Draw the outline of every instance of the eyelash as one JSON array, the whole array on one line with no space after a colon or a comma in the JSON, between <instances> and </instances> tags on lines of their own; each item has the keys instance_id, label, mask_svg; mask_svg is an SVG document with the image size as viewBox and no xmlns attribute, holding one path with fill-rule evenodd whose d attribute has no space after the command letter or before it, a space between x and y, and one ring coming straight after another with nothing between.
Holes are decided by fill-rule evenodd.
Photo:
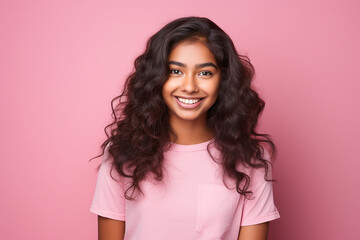
<instances>
[{"instance_id":1,"label":"eyelash","mask_svg":"<svg viewBox=\"0 0 360 240\"><path fill-rule=\"evenodd\" d=\"M212 72L208 71L202 71L199 73L205 73L208 75L201 75L204 76L211 76L214 74ZM179 70L175 69L171 69L170 72L172 74L177 74L179 73L174 73L174 71L182 72Z\"/></svg>"}]
</instances>

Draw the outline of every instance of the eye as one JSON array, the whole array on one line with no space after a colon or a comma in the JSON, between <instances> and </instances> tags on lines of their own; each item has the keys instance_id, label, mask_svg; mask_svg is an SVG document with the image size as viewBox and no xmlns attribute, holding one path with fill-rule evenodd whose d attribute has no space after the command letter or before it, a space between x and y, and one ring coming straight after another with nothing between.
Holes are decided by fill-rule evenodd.
<instances>
[{"instance_id":1,"label":"eye","mask_svg":"<svg viewBox=\"0 0 360 240\"><path fill-rule=\"evenodd\" d=\"M176 69L171 69L170 72L172 74L177 74L175 75L180 74L181 74L181 71Z\"/></svg>"},{"instance_id":2,"label":"eye","mask_svg":"<svg viewBox=\"0 0 360 240\"><path fill-rule=\"evenodd\" d=\"M212 72L208 71L203 71L198 74L201 76L211 76L214 74Z\"/></svg>"}]
</instances>

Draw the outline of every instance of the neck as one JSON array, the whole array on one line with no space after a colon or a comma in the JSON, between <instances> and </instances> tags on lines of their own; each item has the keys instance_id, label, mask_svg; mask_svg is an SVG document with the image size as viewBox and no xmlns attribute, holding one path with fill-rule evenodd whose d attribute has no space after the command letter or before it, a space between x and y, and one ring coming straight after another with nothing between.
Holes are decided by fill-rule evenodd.
<instances>
[{"instance_id":1,"label":"neck","mask_svg":"<svg viewBox=\"0 0 360 240\"><path fill-rule=\"evenodd\" d=\"M204 118L189 121L181 119L175 118L170 118L170 124L172 129L176 136L171 136L171 141L178 144L187 145L200 143L205 142L209 140L213 137L213 133L208 127L206 117Z\"/></svg>"}]
</instances>

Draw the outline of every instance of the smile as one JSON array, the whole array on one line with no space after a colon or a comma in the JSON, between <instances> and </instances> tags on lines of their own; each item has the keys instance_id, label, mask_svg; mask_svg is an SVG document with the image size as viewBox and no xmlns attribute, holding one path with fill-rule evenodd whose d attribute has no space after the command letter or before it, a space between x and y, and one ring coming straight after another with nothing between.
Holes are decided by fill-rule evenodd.
<instances>
[{"instance_id":1,"label":"smile","mask_svg":"<svg viewBox=\"0 0 360 240\"><path fill-rule=\"evenodd\" d=\"M188 104L194 104L201 100L201 98L195 99L187 99L179 97L177 97L178 100L183 103Z\"/></svg>"},{"instance_id":2,"label":"smile","mask_svg":"<svg viewBox=\"0 0 360 240\"><path fill-rule=\"evenodd\" d=\"M175 97L177 104L181 109L189 110L198 109L199 107L203 102L205 98L191 98Z\"/></svg>"}]
</instances>

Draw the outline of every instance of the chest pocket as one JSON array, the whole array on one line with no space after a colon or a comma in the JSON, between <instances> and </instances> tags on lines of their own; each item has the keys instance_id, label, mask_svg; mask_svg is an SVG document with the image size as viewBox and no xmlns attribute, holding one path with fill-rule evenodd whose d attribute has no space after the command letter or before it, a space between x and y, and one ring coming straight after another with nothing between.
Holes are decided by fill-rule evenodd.
<instances>
[{"instance_id":1,"label":"chest pocket","mask_svg":"<svg viewBox=\"0 0 360 240\"><path fill-rule=\"evenodd\" d=\"M231 190L227 189L224 185L210 184L202 184L198 186L198 203L197 214L196 231L206 236L210 239L216 239L221 238L222 235L230 229L238 204L240 196L235 190Z\"/></svg>"}]
</instances>

